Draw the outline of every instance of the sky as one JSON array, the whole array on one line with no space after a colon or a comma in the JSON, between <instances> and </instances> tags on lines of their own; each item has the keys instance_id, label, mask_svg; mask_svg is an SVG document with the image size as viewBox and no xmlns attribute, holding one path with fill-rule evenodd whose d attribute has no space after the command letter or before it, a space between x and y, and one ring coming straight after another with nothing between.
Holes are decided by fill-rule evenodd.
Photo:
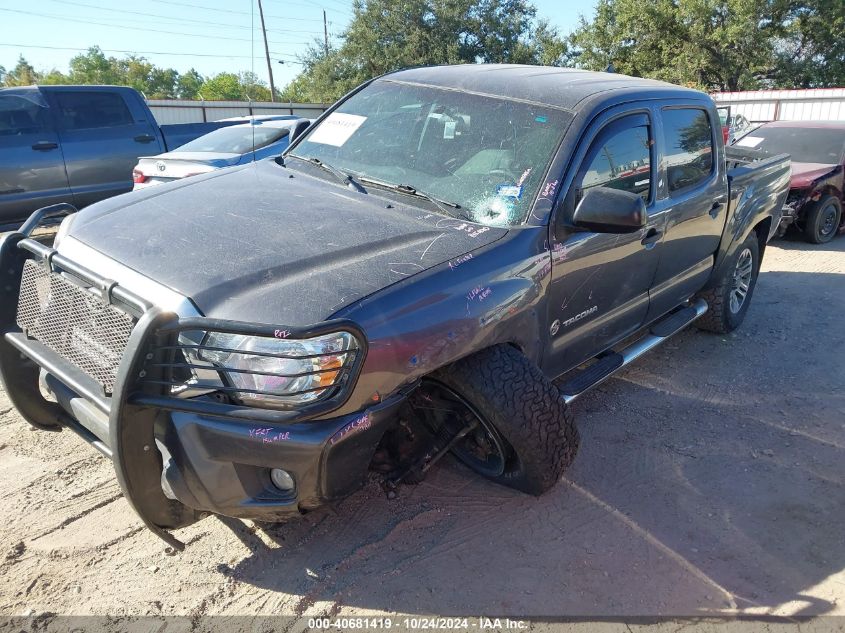
<instances>
[{"instance_id":1,"label":"sky","mask_svg":"<svg viewBox=\"0 0 845 633\"><path fill-rule=\"evenodd\" d=\"M268 74L261 33L257 0L143 0L137 3L120 0L0 0L0 65L11 70L21 53L38 71L54 69L67 72L70 58L96 44L109 56L122 57L129 53L141 55L158 66L173 68L182 73L194 67L203 76L252 69L266 83ZM262 0L275 82L280 89L299 73L297 57L314 38L323 39L323 13L325 9L330 38L343 32L352 16L351 0ZM596 0L534 0L539 17L546 18L565 34L574 29L581 14L591 16Z\"/></svg>"}]
</instances>

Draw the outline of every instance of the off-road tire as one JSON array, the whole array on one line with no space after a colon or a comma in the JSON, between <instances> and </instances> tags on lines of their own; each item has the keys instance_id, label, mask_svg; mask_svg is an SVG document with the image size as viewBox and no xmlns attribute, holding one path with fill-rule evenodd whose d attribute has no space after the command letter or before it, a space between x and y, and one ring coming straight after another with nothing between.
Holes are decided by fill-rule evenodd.
<instances>
[{"instance_id":1,"label":"off-road tire","mask_svg":"<svg viewBox=\"0 0 845 633\"><path fill-rule=\"evenodd\" d=\"M837 233L842 221L842 210L841 205L838 199L832 195L828 195L813 203L806 212L804 223L804 237L809 243L820 244L829 242ZM823 230L824 221L830 212L831 206L835 212L832 230L826 233Z\"/></svg>"},{"instance_id":2,"label":"off-road tire","mask_svg":"<svg viewBox=\"0 0 845 633\"><path fill-rule=\"evenodd\" d=\"M432 378L443 383L456 392L490 423L505 441L509 453L503 474L488 479L533 495L540 495L555 485L574 459L579 445L579 437L573 416L558 390L543 374L540 370L516 349L506 344L486 349L435 372Z\"/></svg>"},{"instance_id":3,"label":"off-road tire","mask_svg":"<svg viewBox=\"0 0 845 633\"><path fill-rule=\"evenodd\" d=\"M694 323L699 329L725 335L740 326L744 319L751 301L756 284L760 265L760 253L757 235L752 232L748 237L723 264L718 274L719 276L714 285L700 292L697 296L706 300L709 307L707 312ZM750 250L753 259L752 264L752 274L749 289L738 312L732 311L730 305L730 296L733 289L733 276L740 256L746 249Z\"/></svg>"}]
</instances>

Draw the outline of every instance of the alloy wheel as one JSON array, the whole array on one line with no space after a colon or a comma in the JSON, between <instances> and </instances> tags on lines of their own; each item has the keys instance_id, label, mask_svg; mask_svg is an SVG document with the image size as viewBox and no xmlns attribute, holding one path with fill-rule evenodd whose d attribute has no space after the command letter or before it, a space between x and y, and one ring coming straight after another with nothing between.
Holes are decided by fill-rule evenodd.
<instances>
[{"instance_id":1,"label":"alloy wheel","mask_svg":"<svg viewBox=\"0 0 845 633\"><path fill-rule=\"evenodd\" d=\"M753 274L753 266L754 264L752 252L749 248L746 248L740 253L734 270L729 298L731 313L738 314L744 304L749 291Z\"/></svg>"}]
</instances>

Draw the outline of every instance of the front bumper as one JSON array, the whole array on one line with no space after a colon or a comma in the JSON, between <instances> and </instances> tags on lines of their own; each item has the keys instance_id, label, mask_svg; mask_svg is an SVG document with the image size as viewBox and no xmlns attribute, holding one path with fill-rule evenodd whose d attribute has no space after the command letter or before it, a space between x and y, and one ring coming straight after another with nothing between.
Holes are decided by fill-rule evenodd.
<instances>
[{"instance_id":1,"label":"front bumper","mask_svg":"<svg viewBox=\"0 0 845 633\"><path fill-rule=\"evenodd\" d=\"M302 512L349 495L362 485L373 454L385 430L406 398L400 393L353 414L331 418L328 414L345 403L367 351L362 331L354 332L364 346L349 386L328 399L297 409L262 409L217 401L210 396L188 399L175 397L154 374L153 351L172 346L181 330L204 329L263 335L279 328L196 317L182 318L151 305L110 280L101 278L20 232L12 233L0 241L0 379L12 403L33 426L47 430L72 429L113 460L117 477L128 501L151 529L177 547L181 545L164 530L189 524L207 512L270 521ZM15 323L22 269L27 259L38 259L52 270L68 272L101 292L103 300L133 307L137 317L109 394L102 385L36 339L27 336ZM310 328L288 328L294 338L306 338L341 328L354 329L354 323L331 322ZM282 468L294 478L295 491L282 491L271 483L270 469ZM42 397L45 389L53 395L56 403Z\"/></svg>"}]
</instances>

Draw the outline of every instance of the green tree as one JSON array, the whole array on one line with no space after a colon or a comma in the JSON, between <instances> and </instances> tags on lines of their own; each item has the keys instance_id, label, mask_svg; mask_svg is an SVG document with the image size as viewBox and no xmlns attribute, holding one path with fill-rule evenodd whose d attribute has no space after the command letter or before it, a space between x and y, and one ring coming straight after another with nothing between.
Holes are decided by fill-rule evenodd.
<instances>
[{"instance_id":1,"label":"green tree","mask_svg":"<svg viewBox=\"0 0 845 633\"><path fill-rule=\"evenodd\" d=\"M40 83L44 85L62 85L71 83L69 77L56 69L53 69L45 73L41 73Z\"/></svg>"},{"instance_id":2,"label":"green tree","mask_svg":"<svg viewBox=\"0 0 845 633\"><path fill-rule=\"evenodd\" d=\"M260 81L254 73L248 72L243 72L238 74L230 73L220 73L205 80L199 91L201 97L208 100L242 100L267 101L270 97L269 89Z\"/></svg>"},{"instance_id":3,"label":"green tree","mask_svg":"<svg viewBox=\"0 0 845 633\"><path fill-rule=\"evenodd\" d=\"M842 85L845 80L845 5L841 0L599 0L592 20L583 19L569 40L579 67L603 71L610 63L620 73L654 78L711 90L743 90L767 87L809 87Z\"/></svg>"},{"instance_id":4,"label":"green tree","mask_svg":"<svg viewBox=\"0 0 845 633\"><path fill-rule=\"evenodd\" d=\"M237 74L239 83L242 87L243 95L243 99L250 99L256 101L270 101L270 91L266 84L258 78L256 74L250 71L243 71Z\"/></svg>"},{"instance_id":5,"label":"green tree","mask_svg":"<svg viewBox=\"0 0 845 633\"><path fill-rule=\"evenodd\" d=\"M768 77L775 86L785 88L834 87L845 85L845 3L840 0L803 0L790 2L787 9L780 36L775 41L775 67Z\"/></svg>"},{"instance_id":6,"label":"green tree","mask_svg":"<svg viewBox=\"0 0 845 633\"><path fill-rule=\"evenodd\" d=\"M18 60L16 66L9 71L4 72L3 77L3 86L26 86L39 83L40 75L35 70L33 66L21 55Z\"/></svg>"},{"instance_id":7,"label":"green tree","mask_svg":"<svg viewBox=\"0 0 845 633\"><path fill-rule=\"evenodd\" d=\"M422 65L485 62L518 63L537 63L542 60L561 63L566 51L566 44L547 23L540 22L535 30L544 40L539 46L532 33L536 10L527 0L355 0L353 4L353 18L348 28L341 37L342 43L326 52L317 42L302 56L303 72L282 91L283 99L317 102L331 102L366 79L400 68Z\"/></svg>"},{"instance_id":8,"label":"green tree","mask_svg":"<svg viewBox=\"0 0 845 633\"><path fill-rule=\"evenodd\" d=\"M70 61L70 69L69 78L71 83L86 85L109 84L125 84L127 79L125 69L121 68L117 58L107 58L99 47L90 47L86 53L74 56Z\"/></svg>"},{"instance_id":9,"label":"green tree","mask_svg":"<svg viewBox=\"0 0 845 633\"><path fill-rule=\"evenodd\" d=\"M553 27L545 20L540 20L533 34L533 53L536 63L546 66L569 66L573 63L571 52L566 38L562 37L557 29Z\"/></svg>"},{"instance_id":10,"label":"green tree","mask_svg":"<svg viewBox=\"0 0 845 633\"><path fill-rule=\"evenodd\" d=\"M181 99L198 99L201 87L205 79L192 67L189 71L179 76L176 89L177 97Z\"/></svg>"},{"instance_id":11,"label":"green tree","mask_svg":"<svg viewBox=\"0 0 845 633\"><path fill-rule=\"evenodd\" d=\"M70 62L70 73L66 79L69 83L86 85L97 84L110 84L130 86L141 92L148 98L175 98L180 74L174 69L157 67L142 56L128 55L124 58L108 57L97 47L90 47L86 53L74 56Z\"/></svg>"}]
</instances>

